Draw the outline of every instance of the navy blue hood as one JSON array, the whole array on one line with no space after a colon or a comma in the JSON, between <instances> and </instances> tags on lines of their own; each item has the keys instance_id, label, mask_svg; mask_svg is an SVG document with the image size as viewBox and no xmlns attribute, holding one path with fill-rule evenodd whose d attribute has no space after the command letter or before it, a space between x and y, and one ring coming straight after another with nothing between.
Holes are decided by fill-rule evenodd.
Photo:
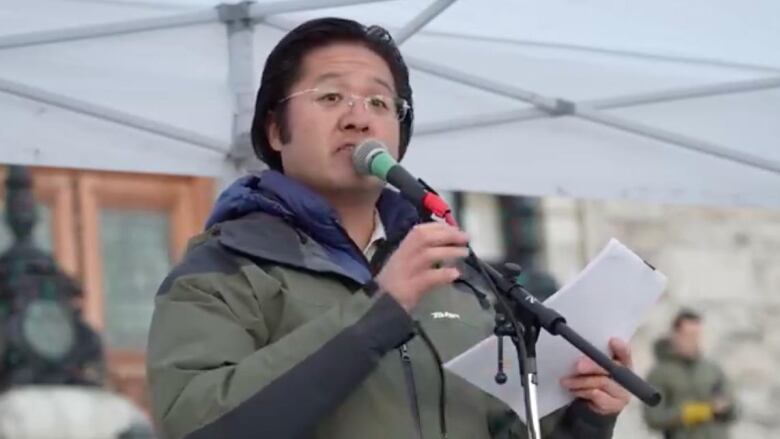
<instances>
[{"instance_id":1,"label":"navy blue hood","mask_svg":"<svg viewBox=\"0 0 780 439\"><path fill-rule=\"evenodd\" d=\"M206 229L221 222L239 218L254 212L262 212L278 217L312 238L323 246L333 261L363 283L372 277L362 252L354 244L341 225L337 213L324 198L301 183L274 170L267 170L260 173L247 175L238 179L220 195L213 210L206 223ZM419 222L419 215L414 206L394 191L385 188L377 203L377 208L388 238L391 242L401 239L413 225Z\"/></svg>"}]
</instances>

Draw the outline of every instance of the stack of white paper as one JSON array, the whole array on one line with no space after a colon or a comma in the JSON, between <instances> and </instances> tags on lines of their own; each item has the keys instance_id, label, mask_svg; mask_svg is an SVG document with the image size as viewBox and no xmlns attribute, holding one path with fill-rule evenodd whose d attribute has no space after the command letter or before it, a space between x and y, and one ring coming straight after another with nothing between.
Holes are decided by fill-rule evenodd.
<instances>
[{"instance_id":1,"label":"stack of white paper","mask_svg":"<svg viewBox=\"0 0 780 439\"><path fill-rule=\"evenodd\" d=\"M565 317L569 326L604 353L608 353L608 340L613 337L629 340L652 306L659 298L666 284L666 277L646 264L642 259L613 238L596 258L572 281L546 300L545 304ZM508 381L501 386L494 381L497 365L497 337L491 336L445 364L445 368L500 399L510 406L525 421L525 405L517 365L516 349L508 338L504 339L504 363ZM544 416L571 402L575 397L559 384L561 378L572 375L576 361L584 355L559 336L554 336L542 331L537 344L538 376L538 400L540 416Z\"/></svg>"}]
</instances>

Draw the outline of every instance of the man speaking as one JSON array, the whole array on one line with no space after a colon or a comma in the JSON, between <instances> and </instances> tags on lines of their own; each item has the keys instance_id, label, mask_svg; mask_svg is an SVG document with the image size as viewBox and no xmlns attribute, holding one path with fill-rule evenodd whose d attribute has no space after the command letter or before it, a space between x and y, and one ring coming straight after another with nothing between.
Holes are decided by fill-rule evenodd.
<instances>
[{"instance_id":1,"label":"man speaking","mask_svg":"<svg viewBox=\"0 0 780 439\"><path fill-rule=\"evenodd\" d=\"M423 222L416 208L378 179L357 173L351 158L355 147L368 138L379 140L397 160L402 158L411 139L414 112L407 68L393 40L384 29L343 19L327 18L305 22L285 36L267 57L257 98L252 133L254 150L271 169L239 179L220 196L203 234L193 239L183 260L160 285L149 339L148 368L155 417L165 438L256 439L318 438L457 439L525 438L525 428L506 406L455 376L442 371L441 365L492 333L494 321L489 292L477 289L479 275L462 264L441 264L467 256L468 235L453 226ZM577 397L574 403L542 419L542 428L547 438L610 438L616 417L630 396L593 363L583 358L572 377L561 382ZM630 367L630 354L624 342L611 340L614 359Z\"/></svg>"}]
</instances>

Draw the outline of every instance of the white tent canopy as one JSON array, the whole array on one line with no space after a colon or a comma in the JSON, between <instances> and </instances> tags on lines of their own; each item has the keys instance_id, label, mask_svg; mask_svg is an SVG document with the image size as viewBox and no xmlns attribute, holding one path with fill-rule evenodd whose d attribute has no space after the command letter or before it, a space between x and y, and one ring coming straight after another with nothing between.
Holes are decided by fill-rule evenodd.
<instances>
[{"instance_id":1,"label":"white tent canopy","mask_svg":"<svg viewBox=\"0 0 780 439\"><path fill-rule=\"evenodd\" d=\"M368 1L350 0L273 1L221 6L210 0L4 0L0 5L0 162L48 166L230 177L247 153L246 137L263 59L286 30L305 19L326 15L343 16L392 28L411 69L416 111L415 131L406 165L436 188L511 194L630 199L676 203L780 207L780 4L775 0L705 0L640 2L548 0Z\"/></svg>"}]
</instances>

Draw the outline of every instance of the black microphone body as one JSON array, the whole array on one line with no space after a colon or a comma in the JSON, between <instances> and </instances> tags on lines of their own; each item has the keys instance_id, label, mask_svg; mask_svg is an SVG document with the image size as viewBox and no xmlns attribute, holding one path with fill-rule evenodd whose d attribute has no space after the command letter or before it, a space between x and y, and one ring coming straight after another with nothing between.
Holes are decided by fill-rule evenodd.
<instances>
[{"instance_id":1,"label":"black microphone body","mask_svg":"<svg viewBox=\"0 0 780 439\"><path fill-rule=\"evenodd\" d=\"M401 194L411 202L419 209L426 209L424 201L428 192L424 186L399 164L391 168L387 173L387 182L399 190Z\"/></svg>"}]
</instances>

